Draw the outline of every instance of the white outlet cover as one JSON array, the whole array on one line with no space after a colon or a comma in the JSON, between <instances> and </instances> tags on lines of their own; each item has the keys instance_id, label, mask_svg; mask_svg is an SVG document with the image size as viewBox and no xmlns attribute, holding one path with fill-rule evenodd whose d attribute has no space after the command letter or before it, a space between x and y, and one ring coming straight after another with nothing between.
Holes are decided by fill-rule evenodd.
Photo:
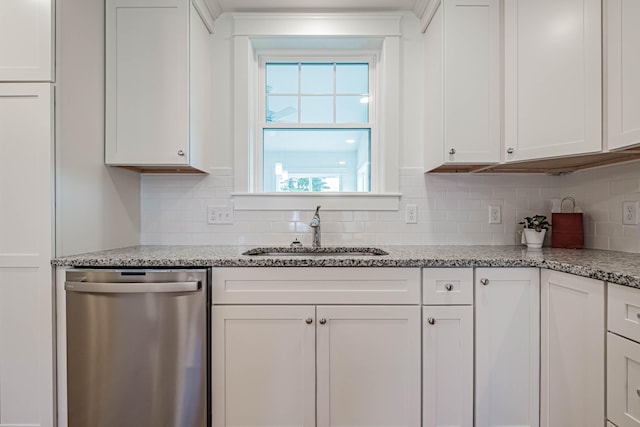
<instances>
[{"instance_id":1,"label":"white outlet cover","mask_svg":"<svg viewBox=\"0 0 640 427\"><path fill-rule=\"evenodd\" d=\"M502 223L501 212L501 206L499 205L493 205L489 206L489 224L500 224Z\"/></svg>"},{"instance_id":2,"label":"white outlet cover","mask_svg":"<svg viewBox=\"0 0 640 427\"><path fill-rule=\"evenodd\" d=\"M638 201L623 201L622 217L623 215L622 221L623 225L638 225Z\"/></svg>"}]
</instances>

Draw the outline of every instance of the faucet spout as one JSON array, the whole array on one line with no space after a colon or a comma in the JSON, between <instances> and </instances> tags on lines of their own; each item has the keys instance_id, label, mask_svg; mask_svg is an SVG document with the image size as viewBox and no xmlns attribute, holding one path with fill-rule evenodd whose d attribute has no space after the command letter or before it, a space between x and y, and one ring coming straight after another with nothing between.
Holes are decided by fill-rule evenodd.
<instances>
[{"instance_id":1,"label":"faucet spout","mask_svg":"<svg viewBox=\"0 0 640 427\"><path fill-rule=\"evenodd\" d=\"M312 228L312 248L319 248L321 245L320 222L319 211L321 207L319 204L316 209L315 213L310 223L310 227Z\"/></svg>"}]
</instances>

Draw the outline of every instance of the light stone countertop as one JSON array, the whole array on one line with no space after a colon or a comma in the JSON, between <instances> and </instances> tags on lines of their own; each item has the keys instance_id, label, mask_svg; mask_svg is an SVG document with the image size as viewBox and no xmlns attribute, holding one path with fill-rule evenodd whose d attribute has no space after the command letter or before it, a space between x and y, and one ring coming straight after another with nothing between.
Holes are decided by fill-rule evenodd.
<instances>
[{"instance_id":1,"label":"light stone countertop","mask_svg":"<svg viewBox=\"0 0 640 427\"><path fill-rule=\"evenodd\" d=\"M247 256L241 254L251 247L233 246L168 246L135 246L98 252L55 258L51 264L55 266L84 267L145 267L149 268L186 267L541 267L633 287L640 288L640 254L611 251L544 248L540 250L528 250L523 246L375 246L388 252L388 255L374 256L339 255Z\"/></svg>"}]
</instances>

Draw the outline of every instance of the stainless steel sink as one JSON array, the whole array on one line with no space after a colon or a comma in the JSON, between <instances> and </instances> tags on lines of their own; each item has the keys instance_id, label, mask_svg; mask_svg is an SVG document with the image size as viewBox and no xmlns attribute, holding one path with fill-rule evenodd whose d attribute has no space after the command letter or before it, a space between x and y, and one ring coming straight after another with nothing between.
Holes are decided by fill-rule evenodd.
<instances>
[{"instance_id":1,"label":"stainless steel sink","mask_svg":"<svg viewBox=\"0 0 640 427\"><path fill-rule=\"evenodd\" d=\"M378 248L364 247L322 247L318 248L306 247L261 247L248 250L242 253L242 255L255 256L376 256L389 255L386 251Z\"/></svg>"}]
</instances>

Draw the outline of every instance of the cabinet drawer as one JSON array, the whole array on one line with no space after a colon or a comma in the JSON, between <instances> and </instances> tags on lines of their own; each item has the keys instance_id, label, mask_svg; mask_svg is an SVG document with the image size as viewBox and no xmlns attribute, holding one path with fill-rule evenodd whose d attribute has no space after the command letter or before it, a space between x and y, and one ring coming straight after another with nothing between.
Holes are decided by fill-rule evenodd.
<instances>
[{"instance_id":1,"label":"cabinet drawer","mask_svg":"<svg viewBox=\"0 0 640 427\"><path fill-rule=\"evenodd\" d=\"M212 273L212 304L219 304L394 304L420 304L420 268L349 268L327 267L299 268L293 267L257 268L213 268Z\"/></svg>"},{"instance_id":2,"label":"cabinet drawer","mask_svg":"<svg viewBox=\"0 0 640 427\"><path fill-rule=\"evenodd\" d=\"M428 305L469 305L473 304L473 268L425 268L423 271L423 304Z\"/></svg>"},{"instance_id":3,"label":"cabinet drawer","mask_svg":"<svg viewBox=\"0 0 640 427\"><path fill-rule=\"evenodd\" d=\"M640 342L640 289L614 284L608 284L608 329L613 332L633 340Z\"/></svg>"},{"instance_id":4,"label":"cabinet drawer","mask_svg":"<svg viewBox=\"0 0 640 427\"><path fill-rule=\"evenodd\" d=\"M630 427L640 426L640 389L640 344L634 342L618 336L612 333L608 333L607 344L608 355L607 368L607 418L620 427Z\"/></svg>"}]
</instances>

